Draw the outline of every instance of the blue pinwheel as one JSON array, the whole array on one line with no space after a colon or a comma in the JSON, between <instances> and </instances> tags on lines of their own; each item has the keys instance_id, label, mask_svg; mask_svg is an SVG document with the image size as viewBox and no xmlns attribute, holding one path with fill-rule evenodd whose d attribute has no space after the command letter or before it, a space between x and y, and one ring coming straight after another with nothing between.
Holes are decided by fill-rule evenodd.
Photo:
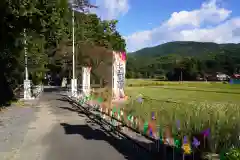
<instances>
[{"instance_id":1,"label":"blue pinwheel","mask_svg":"<svg viewBox=\"0 0 240 160\"><path fill-rule=\"evenodd\" d=\"M152 113L152 118L151 116L152 120L155 120L155 115L153 111Z\"/></svg>"},{"instance_id":2,"label":"blue pinwheel","mask_svg":"<svg viewBox=\"0 0 240 160\"><path fill-rule=\"evenodd\" d=\"M152 128L149 128L149 133L150 137L153 137L153 133Z\"/></svg>"},{"instance_id":3,"label":"blue pinwheel","mask_svg":"<svg viewBox=\"0 0 240 160\"><path fill-rule=\"evenodd\" d=\"M188 142L187 137L188 136L184 136L183 143L184 144L186 144Z\"/></svg>"},{"instance_id":4,"label":"blue pinwheel","mask_svg":"<svg viewBox=\"0 0 240 160\"><path fill-rule=\"evenodd\" d=\"M200 141L198 141L194 136L193 139L192 145L196 148L200 145Z\"/></svg>"},{"instance_id":5,"label":"blue pinwheel","mask_svg":"<svg viewBox=\"0 0 240 160\"><path fill-rule=\"evenodd\" d=\"M176 125L178 130L180 130L180 122L181 121L177 120Z\"/></svg>"},{"instance_id":6,"label":"blue pinwheel","mask_svg":"<svg viewBox=\"0 0 240 160\"><path fill-rule=\"evenodd\" d=\"M138 97L137 101L140 103L144 102L143 101L142 97Z\"/></svg>"}]
</instances>

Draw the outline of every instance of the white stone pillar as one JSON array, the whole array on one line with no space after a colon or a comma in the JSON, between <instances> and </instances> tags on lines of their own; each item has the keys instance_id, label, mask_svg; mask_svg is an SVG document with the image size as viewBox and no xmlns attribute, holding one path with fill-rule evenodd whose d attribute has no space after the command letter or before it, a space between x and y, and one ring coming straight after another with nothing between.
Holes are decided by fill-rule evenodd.
<instances>
[{"instance_id":1,"label":"white stone pillar","mask_svg":"<svg viewBox=\"0 0 240 160\"><path fill-rule=\"evenodd\" d=\"M83 67L82 70L82 89L83 93L85 96L89 96L90 94L91 89L90 86L90 79L91 71L91 67Z\"/></svg>"},{"instance_id":2,"label":"white stone pillar","mask_svg":"<svg viewBox=\"0 0 240 160\"><path fill-rule=\"evenodd\" d=\"M31 85L31 80L28 79L28 69L27 64L28 60L27 55L27 48L26 29L24 29L24 44L25 60L25 73L24 88L24 100L29 100L34 98L32 98Z\"/></svg>"},{"instance_id":3,"label":"white stone pillar","mask_svg":"<svg viewBox=\"0 0 240 160\"><path fill-rule=\"evenodd\" d=\"M32 99L31 86L31 81L29 80L24 80L24 100L28 100Z\"/></svg>"},{"instance_id":4,"label":"white stone pillar","mask_svg":"<svg viewBox=\"0 0 240 160\"><path fill-rule=\"evenodd\" d=\"M73 97L77 97L77 79L71 79L71 89L72 95Z\"/></svg>"}]
</instances>

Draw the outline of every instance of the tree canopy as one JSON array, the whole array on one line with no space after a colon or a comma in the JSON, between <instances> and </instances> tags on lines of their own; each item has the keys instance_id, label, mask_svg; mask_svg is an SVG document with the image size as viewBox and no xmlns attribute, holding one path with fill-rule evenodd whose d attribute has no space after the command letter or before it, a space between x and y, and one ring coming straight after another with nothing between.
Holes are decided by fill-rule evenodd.
<instances>
[{"instance_id":1,"label":"tree canopy","mask_svg":"<svg viewBox=\"0 0 240 160\"><path fill-rule=\"evenodd\" d=\"M27 48L28 60L28 69L34 83L39 83L43 78L46 72L51 71L51 72L71 76L72 62L72 6L74 6L75 20L75 40L77 65L80 66L86 65L86 61L90 56L91 62L95 61L92 55L84 55L84 52L90 48L95 48L94 56L98 54L98 48L102 48L108 50L125 51L125 47L126 45L124 40L116 29L117 20L111 20L109 21L101 20L96 14L84 12L90 7L95 7L86 0L76 0L72 1L64 0L44 0L40 1L36 0L2 0L0 3L0 12L2 16L0 19L1 33L0 42L0 53L1 83L2 92L9 91L9 95L6 97L1 99L1 103L12 98L12 89L23 83L24 77L24 47ZM27 42L26 47L24 44L24 28L26 31L26 38ZM90 63L94 65L95 63Z\"/></svg>"}]
</instances>

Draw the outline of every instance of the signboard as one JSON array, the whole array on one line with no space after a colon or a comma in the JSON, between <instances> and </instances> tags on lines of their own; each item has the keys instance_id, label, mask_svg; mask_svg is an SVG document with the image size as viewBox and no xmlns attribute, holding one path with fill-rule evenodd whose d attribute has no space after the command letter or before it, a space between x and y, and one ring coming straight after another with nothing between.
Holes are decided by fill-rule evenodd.
<instances>
[{"instance_id":1,"label":"signboard","mask_svg":"<svg viewBox=\"0 0 240 160\"><path fill-rule=\"evenodd\" d=\"M124 52L113 52L113 85L113 98L116 99L120 99L125 97L124 88L125 82L126 64L126 53Z\"/></svg>"}]
</instances>

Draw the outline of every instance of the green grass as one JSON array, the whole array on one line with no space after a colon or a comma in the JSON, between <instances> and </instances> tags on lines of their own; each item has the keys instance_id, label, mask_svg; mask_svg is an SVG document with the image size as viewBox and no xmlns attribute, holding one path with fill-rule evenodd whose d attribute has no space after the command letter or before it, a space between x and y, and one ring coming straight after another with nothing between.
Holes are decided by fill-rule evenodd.
<instances>
[{"instance_id":1,"label":"green grass","mask_svg":"<svg viewBox=\"0 0 240 160\"><path fill-rule=\"evenodd\" d=\"M147 80L127 80L127 85L133 87L126 87L125 89L126 95L131 96L129 103L126 107L132 114L143 117L145 120L149 120L152 112L154 111L157 118L157 121L160 126L171 125L174 133L176 130L176 121L179 120L181 124L181 130L182 134L190 136L207 128L211 128L211 134L210 138L211 144L211 150L214 152L218 152L224 148L228 149L233 145L239 147L240 143L239 137L240 133L240 85L233 85L220 83L192 82L185 82L181 84L178 82L162 82ZM142 105L136 101L136 97L141 93L145 99Z\"/></svg>"}]
</instances>

